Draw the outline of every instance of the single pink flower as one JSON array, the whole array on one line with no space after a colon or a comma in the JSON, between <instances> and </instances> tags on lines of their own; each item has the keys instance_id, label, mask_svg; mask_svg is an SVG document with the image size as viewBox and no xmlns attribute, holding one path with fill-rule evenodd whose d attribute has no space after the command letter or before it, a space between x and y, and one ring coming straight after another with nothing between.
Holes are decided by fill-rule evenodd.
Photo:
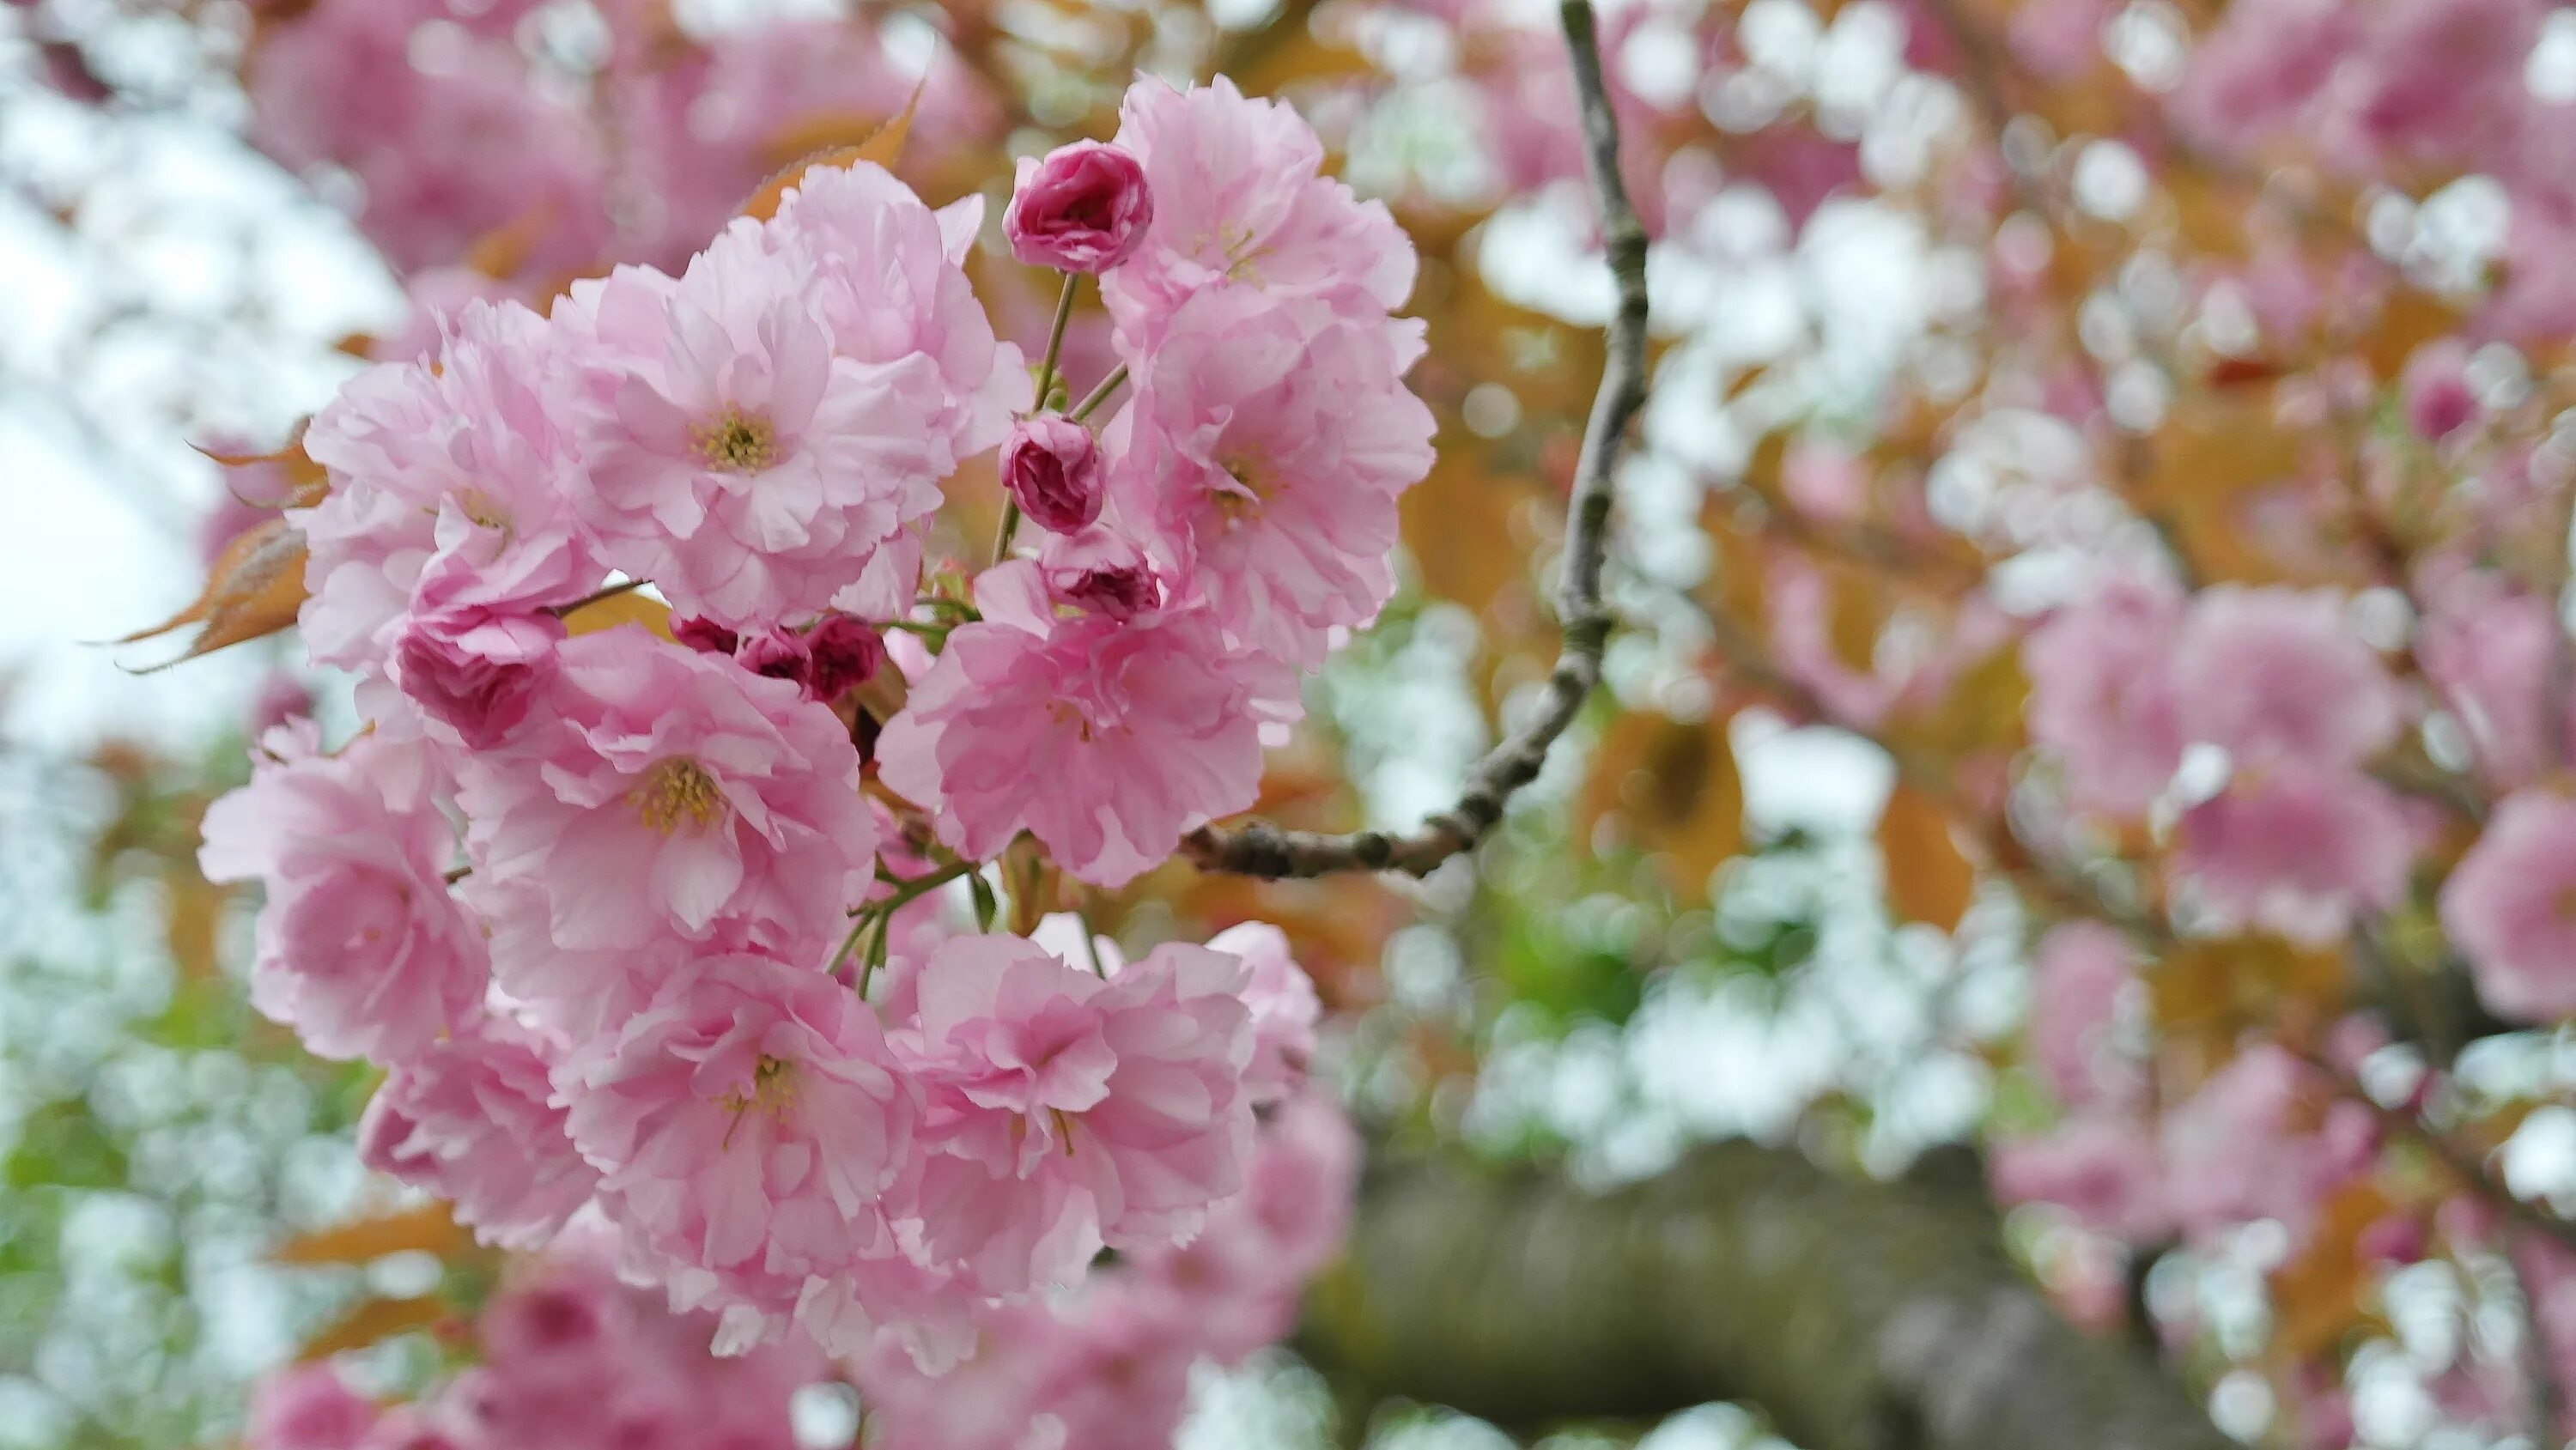
<instances>
[{"instance_id":1,"label":"single pink flower","mask_svg":"<svg viewBox=\"0 0 2576 1450\"><path fill-rule=\"evenodd\" d=\"M2524 785L2550 766L2565 742L2576 741L2576 701L2562 700L2551 682L2563 635L2550 599L2517 588L2493 573L2468 569L2422 589L2427 609L2419 625L2414 652L2443 709L2460 725L2476 755L2480 775L2501 788Z\"/></svg>"},{"instance_id":2,"label":"single pink flower","mask_svg":"<svg viewBox=\"0 0 2576 1450\"><path fill-rule=\"evenodd\" d=\"M2197 593L2173 649L2172 676L2186 736L2224 747L2239 766L2286 760L2314 766L2357 766L2395 739L2404 724L2401 695L2376 652L2353 631L2343 598L2334 592L2221 585Z\"/></svg>"},{"instance_id":3,"label":"single pink flower","mask_svg":"<svg viewBox=\"0 0 2576 1450\"><path fill-rule=\"evenodd\" d=\"M242 1439L248 1450L357 1450L380 1414L374 1402L354 1391L328 1362L315 1362L293 1365L263 1380L253 1392Z\"/></svg>"},{"instance_id":4,"label":"single pink flower","mask_svg":"<svg viewBox=\"0 0 2576 1450\"><path fill-rule=\"evenodd\" d=\"M420 747L362 735L335 756L320 754L310 721L267 735L250 783L217 800L205 813L200 865L211 882L261 881L268 895L258 921L251 1001L263 1014L294 1028L309 1050L323 1057L398 1062L469 1022L480 1012L489 974L481 929L451 896L443 875L455 856L454 832L421 785Z\"/></svg>"},{"instance_id":5,"label":"single pink flower","mask_svg":"<svg viewBox=\"0 0 2576 1450\"><path fill-rule=\"evenodd\" d=\"M524 932L526 942L583 954L684 941L733 946L754 941L791 956L810 954L830 937L871 876L876 826L858 792L857 757L840 722L789 682L766 679L718 657L667 644L630 625L566 641L537 720L500 748L471 755L460 763L459 790L476 877L497 892L489 911L539 911L544 926ZM578 984L553 979L543 964L512 961L504 954L500 980L515 996L549 996ZM650 984L589 982L579 994L602 1001Z\"/></svg>"},{"instance_id":6,"label":"single pink flower","mask_svg":"<svg viewBox=\"0 0 2576 1450\"><path fill-rule=\"evenodd\" d=\"M572 511L579 461L575 439L563 426L562 358L546 320L514 303L465 306L435 361L378 365L354 377L314 419L305 436L306 450L330 472L331 491L312 507L288 511L311 549L306 576L311 592L299 620L312 659L357 670L381 666L405 623L416 587L434 563L457 574L442 585L447 603L508 613L571 602L598 584L605 569Z\"/></svg>"},{"instance_id":7,"label":"single pink flower","mask_svg":"<svg viewBox=\"0 0 2576 1450\"><path fill-rule=\"evenodd\" d=\"M801 635L782 627L775 627L742 638L735 652L736 662L756 674L797 684L802 692L811 664L809 651Z\"/></svg>"},{"instance_id":8,"label":"single pink flower","mask_svg":"<svg viewBox=\"0 0 2576 1450\"><path fill-rule=\"evenodd\" d=\"M1332 1260L1346 1237L1364 1149L1346 1114L1329 1099L1308 1091L1284 1099L1261 1128L1244 1172L1245 1189L1212 1209L1206 1227L1187 1243L1139 1252L1130 1258L1132 1278L1146 1291L1170 1301L1169 1317L1220 1362L1232 1364L1292 1331L1307 1278Z\"/></svg>"},{"instance_id":9,"label":"single pink flower","mask_svg":"<svg viewBox=\"0 0 2576 1450\"><path fill-rule=\"evenodd\" d=\"M553 647L566 635L560 618L540 610L497 608L474 601L476 572L452 555L431 565L420 581L411 612L394 645L388 673L425 715L451 729L466 747L480 750L495 746L522 723L551 675Z\"/></svg>"},{"instance_id":10,"label":"single pink flower","mask_svg":"<svg viewBox=\"0 0 2576 1450\"><path fill-rule=\"evenodd\" d=\"M1255 702L1290 694L1276 667L1230 648L1204 609L1163 610L1126 617L1059 610L1044 591L1036 563L1015 560L984 572L975 588L984 620L959 627L876 744L884 782L932 814L942 843L970 858L990 858L1023 828L1033 833L1072 876L1097 885L1121 885L1168 857L1187 830L1250 806L1258 790L1262 751Z\"/></svg>"},{"instance_id":11,"label":"single pink flower","mask_svg":"<svg viewBox=\"0 0 2576 1450\"><path fill-rule=\"evenodd\" d=\"M2536 788L2514 793L2495 810L2481 835L2444 884L2438 901L2441 923L2465 958L2481 999L2499 1013L2520 1020L2547 1023L2576 1013L2576 803L2553 791Z\"/></svg>"},{"instance_id":12,"label":"single pink flower","mask_svg":"<svg viewBox=\"0 0 2576 1450\"><path fill-rule=\"evenodd\" d=\"M1003 484L1024 514L1037 525L1057 534L1072 534L1098 519L1105 496L1106 465L1093 435L1086 426L1054 414L1040 414L1021 421L1004 444L1000 462Z\"/></svg>"},{"instance_id":13,"label":"single pink flower","mask_svg":"<svg viewBox=\"0 0 2576 1450\"><path fill-rule=\"evenodd\" d=\"M2429 442L2439 442L2473 422L2481 408L2466 376L2468 346L2457 338L2442 338L2418 348L2409 358L2398 383L2406 419L2419 437Z\"/></svg>"},{"instance_id":14,"label":"single pink flower","mask_svg":"<svg viewBox=\"0 0 2576 1450\"><path fill-rule=\"evenodd\" d=\"M2183 614L2183 596L2170 584L2143 576L2122 574L2111 577L2087 599L2058 610L2025 640L2021 661L2031 684L2026 714L2033 741L2064 760L2069 794L2077 804L2112 818L2140 817L2165 790L2180 762L2185 741L2168 660Z\"/></svg>"},{"instance_id":15,"label":"single pink flower","mask_svg":"<svg viewBox=\"0 0 2576 1450\"><path fill-rule=\"evenodd\" d=\"M2162 1173L2180 1225L2186 1233L2216 1233L2267 1217L2284 1225L2295 1240L2304 1237L2320 1205L2335 1188L2366 1170L2377 1148L2376 1123L2368 1107L2348 1099L2330 1099L2329 1085L2312 1069L2275 1044L2256 1043L2243 1051L2188 1099L2165 1113L2160 1126Z\"/></svg>"},{"instance_id":16,"label":"single pink flower","mask_svg":"<svg viewBox=\"0 0 2576 1450\"><path fill-rule=\"evenodd\" d=\"M1317 1047L1316 1026L1323 1010L1311 979L1294 960L1288 938L1280 928L1263 922L1244 922L1218 933L1205 944L1209 950L1234 954L1243 960L1250 975L1242 995L1251 1017L1254 1045L1244 1084L1257 1106L1284 1100L1302 1084Z\"/></svg>"},{"instance_id":17,"label":"single pink flower","mask_svg":"<svg viewBox=\"0 0 2576 1450\"><path fill-rule=\"evenodd\" d=\"M1051 598L1076 610L1124 620L1155 609L1163 600L1162 585L1144 552L1133 542L1105 526L1095 526L1049 539L1041 550L1038 561L1046 591Z\"/></svg>"},{"instance_id":18,"label":"single pink flower","mask_svg":"<svg viewBox=\"0 0 2576 1450\"><path fill-rule=\"evenodd\" d=\"M1990 1174L1997 1199L2008 1206L2039 1201L2060 1206L2097 1233L2136 1244L2169 1235L2173 1219L2166 1186L2161 1180L2155 1144L2144 1125L2124 1110L2097 1108L2078 1112L2042 1135L2002 1139L1994 1146Z\"/></svg>"},{"instance_id":19,"label":"single pink flower","mask_svg":"<svg viewBox=\"0 0 2576 1450\"><path fill-rule=\"evenodd\" d=\"M2132 1072L2120 1072L2112 1062L2109 1041L2119 997L2135 976L2135 954L2121 933L2099 921L2079 920L2055 927L2038 943L2033 960L2033 999L2028 1030L2032 1058L2062 1102L2079 1108L2107 1095L2124 1099Z\"/></svg>"},{"instance_id":20,"label":"single pink flower","mask_svg":"<svg viewBox=\"0 0 2576 1450\"><path fill-rule=\"evenodd\" d=\"M359 1155L367 1165L452 1202L459 1221L474 1227L483 1241L517 1249L546 1244L590 1197L598 1175L579 1157L567 1135L565 1112L552 1098L548 1073L566 1048L560 1039L489 1016L463 1032L433 1044L394 1067L371 1099L359 1128Z\"/></svg>"},{"instance_id":21,"label":"single pink flower","mask_svg":"<svg viewBox=\"0 0 2576 1450\"><path fill-rule=\"evenodd\" d=\"M677 609L738 629L821 609L862 575L873 549L940 504L939 482L957 463L951 441L933 427L947 391L934 360L920 355L876 366L838 356L811 266L761 249L756 233L735 232L695 259L681 279L630 266L575 289L556 315L576 337L590 484L582 509L611 564L656 583Z\"/></svg>"},{"instance_id":22,"label":"single pink flower","mask_svg":"<svg viewBox=\"0 0 2576 1450\"><path fill-rule=\"evenodd\" d=\"M932 955L919 976L920 1015L904 1044L927 1093L920 1206L925 1240L936 1259L959 1262L986 1291L1006 1294L1077 1281L1102 1245L1135 1248L1182 1239L1196 1230L1209 1205L1237 1191L1252 1128L1251 1103L1241 1081L1252 1048L1248 1014L1238 996L1246 973L1238 957L1171 943L1104 980L1021 937L985 935L953 938Z\"/></svg>"},{"instance_id":23,"label":"single pink flower","mask_svg":"<svg viewBox=\"0 0 2576 1450\"><path fill-rule=\"evenodd\" d=\"M601 1202L625 1234L632 1260L659 1271L676 1307L720 1306L732 1341L781 1328L811 1286L846 1273L860 1256L885 1250L882 1198L909 1161L917 1109L914 1088L893 1062L875 1017L857 995L819 970L738 952L701 960L624 1026L585 1047L554 1073L575 1145L601 1171Z\"/></svg>"},{"instance_id":24,"label":"single pink flower","mask_svg":"<svg viewBox=\"0 0 2576 1450\"><path fill-rule=\"evenodd\" d=\"M1334 627L1365 625L1393 594L1399 494L1426 475L1433 460L1433 417L1401 380L1402 361L1371 328L1339 320L1310 326L1287 308L1251 290L1201 292L1172 314L1162 340L1138 372L1137 394L1104 441L1126 456L1113 475L1112 498L1119 522L1147 539L1203 590L1230 631L1263 652L1300 665L1320 661Z\"/></svg>"},{"instance_id":25,"label":"single pink flower","mask_svg":"<svg viewBox=\"0 0 2576 1450\"><path fill-rule=\"evenodd\" d=\"M1363 327L1381 329L1410 292L1418 263L1410 240L1379 201L1359 202L1342 183L1320 175L1323 146L1306 122L1280 101L1246 99L1226 77L1185 92L1151 77L1138 80L1125 95L1115 145L1137 158L1154 198L1152 223L1136 253L1102 278L1103 294L1128 349L1144 356L1158 347L1164 327L1189 297L1208 288L1254 289L1284 302L1309 303Z\"/></svg>"},{"instance_id":26,"label":"single pink flower","mask_svg":"<svg viewBox=\"0 0 2576 1450\"><path fill-rule=\"evenodd\" d=\"M2221 929L2261 928L2301 942L2322 943L2341 937L2356 916L2391 908L2404 896L2414 852L2413 834L2399 802L2373 779L2352 771L2285 761L2257 772L2241 773L2220 795L2192 807L2181 816L2173 867L2178 882L2188 886L2192 901Z\"/></svg>"},{"instance_id":27,"label":"single pink flower","mask_svg":"<svg viewBox=\"0 0 2576 1450\"><path fill-rule=\"evenodd\" d=\"M1043 158L1022 158L1017 164L1014 191L1004 216L1004 230L1015 258L1024 265L1088 274L1104 272L1126 259L1142 241L1155 212L1155 199L1139 160L1118 147L1084 139L1059 148Z\"/></svg>"}]
</instances>

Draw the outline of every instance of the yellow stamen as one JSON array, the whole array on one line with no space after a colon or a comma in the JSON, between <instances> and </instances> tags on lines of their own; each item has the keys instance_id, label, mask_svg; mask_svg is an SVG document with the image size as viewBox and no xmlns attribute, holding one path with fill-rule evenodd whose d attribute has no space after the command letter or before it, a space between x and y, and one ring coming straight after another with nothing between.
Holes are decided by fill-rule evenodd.
<instances>
[{"instance_id":1,"label":"yellow stamen","mask_svg":"<svg viewBox=\"0 0 2576 1450\"><path fill-rule=\"evenodd\" d=\"M628 798L645 825L668 836L684 824L701 830L716 824L725 817L727 806L717 781L696 761L687 757L673 757L656 762Z\"/></svg>"},{"instance_id":2,"label":"yellow stamen","mask_svg":"<svg viewBox=\"0 0 2576 1450\"><path fill-rule=\"evenodd\" d=\"M719 1146L721 1151L727 1148L745 1116L755 1108L768 1113L774 1118L781 1118L794 1103L796 1086L791 1063L764 1055L757 1060L750 1090L746 1092L739 1088L728 1091L717 1100L719 1106L733 1116Z\"/></svg>"},{"instance_id":3,"label":"yellow stamen","mask_svg":"<svg viewBox=\"0 0 2576 1450\"><path fill-rule=\"evenodd\" d=\"M748 474L766 471L775 459L775 435L771 422L763 415L728 406L714 421L692 428L692 442L700 458L710 467L719 471Z\"/></svg>"}]
</instances>

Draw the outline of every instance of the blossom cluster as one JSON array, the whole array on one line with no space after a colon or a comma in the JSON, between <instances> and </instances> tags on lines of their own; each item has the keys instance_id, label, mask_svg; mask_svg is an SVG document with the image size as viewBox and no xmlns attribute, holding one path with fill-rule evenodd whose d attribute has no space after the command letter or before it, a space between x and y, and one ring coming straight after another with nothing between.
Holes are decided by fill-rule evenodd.
<instances>
[{"instance_id":1,"label":"blossom cluster","mask_svg":"<svg viewBox=\"0 0 2576 1450\"><path fill-rule=\"evenodd\" d=\"M355 672L366 730L334 752L302 721L265 735L252 782L208 811L202 860L211 879L263 882L254 999L317 1052L387 1069L360 1131L369 1163L445 1198L489 1241L535 1248L590 1211L615 1227L623 1271L716 1318L728 1350L801 1329L836 1355L892 1341L933 1367L964 1353L984 1318L1080 1283L1104 1247L1139 1261L1179 1251L1243 1185L1257 1116L1295 1091L1313 1049L1318 1003L1280 932L1253 923L1123 962L1065 916L1028 937L995 930L989 869L1009 850L1019 920L1051 908L1054 876L1115 888L1170 857L1184 833L1253 804L1266 730L1297 718L1299 676L1391 596L1397 496L1430 468L1431 415L1403 384L1423 328L1399 316L1414 256L1386 211L1321 174L1321 144L1294 112L1217 84L1185 91L1148 79L1128 93L1118 136L1031 161L1001 227L1014 253L1100 290L1115 323L1118 367L1070 411L1054 347L1033 368L995 333L965 267L984 227L980 198L937 210L872 163L808 169L766 218L738 218L675 274L635 265L575 284L546 311L477 299L453 312L432 355L360 373L304 434L329 491L288 514L311 548L302 632L314 661ZM979 576L928 567L933 521L964 461L996 449L1015 524ZM977 888L973 930L947 911L965 884Z\"/></svg>"},{"instance_id":2,"label":"blossom cluster","mask_svg":"<svg viewBox=\"0 0 2576 1450\"><path fill-rule=\"evenodd\" d=\"M1020 1450L1023 1446L1094 1447L1167 1442L1186 1410L1191 1371L1202 1360L1230 1366L1291 1328L1302 1282L1332 1254L1343 1233L1361 1155L1352 1125L1326 1097L1305 1091L1282 1100L1256 1136L1238 1193L1211 1207L1205 1228L1191 1243L1144 1252L1097 1272L1077 1292L996 1308L979 1327L970 1359L942 1376L926 1375L907 1352L891 1342L837 1366L800 1338L724 1358L709 1354L710 1315L672 1312L656 1295L618 1281L614 1232L593 1214L576 1219L543 1253L519 1260L471 1322L477 1362L406 1405L379 1406L327 1361L287 1366L258 1385L243 1439L246 1450L570 1450L684 1443L738 1450L791 1450L800 1444L792 1399L800 1389L841 1378L858 1390L872 1444L890 1450Z\"/></svg>"}]
</instances>

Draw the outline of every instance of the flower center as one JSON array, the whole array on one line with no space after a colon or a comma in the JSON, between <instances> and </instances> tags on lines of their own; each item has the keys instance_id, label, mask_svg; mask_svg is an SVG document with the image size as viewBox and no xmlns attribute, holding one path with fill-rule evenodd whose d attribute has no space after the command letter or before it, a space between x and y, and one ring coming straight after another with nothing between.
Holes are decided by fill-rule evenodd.
<instances>
[{"instance_id":1,"label":"flower center","mask_svg":"<svg viewBox=\"0 0 2576 1450\"><path fill-rule=\"evenodd\" d=\"M722 472L757 473L770 468L775 456L775 432L766 416L729 406L715 420L692 429L692 442L700 458L711 468Z\"/></svg>"},{"instance_id":2,"label":"flower center","mask_svg":"<svg viewBox=\"0 0 2576 1450\"><path fill-rule=\"evenodd\" d=\"M792 1063L763 1054L757 1060L748 1090L738 1086L717 1098L717 1105L733 1117L719 1148L728 1147L743 1118L755 1109L768 1114L774 1119L780 1119L794 1104L796 1084Z\"/></svg>"},{"instance_id":3,"label":"flower center","mask_svg":"<svg viewBox=\"0 0 2576 1450\"><path fill-rule=\"evenodd\" d=\"M1045 710L1048 717L1056 726L1074 728L1079 740L1087 744L1093 740L1094 725L1087 711L1071 700L1059 698L1046 703Z\"/></svg>"},{"instance_id":4,"label":"flower center","mask_svg":"<svg viewBox=\"0 0 2576 1450\"><path fill-rule=\"evenodd\" d=\"M628 798L645 825L667 836L685 824L693 829L704 829L717 823L726 815L726 802L716 781L699 762L687 757L673 757L656 762Z\"/></svg>"},{"instance_id":5,"label":"flower center","mask_svg":"<svg viewBox=\"0 0 2576 1450\"><path fill-rule=\"evenodd\" d=\"M1211 490L1214 504L1229 529L1259 515L1265 502L1265 496L1260 486L1261 469L1255 460L1239 458L1225 461L1221 466L1232 486L1220 485Z\"/></svg>"},{"instance_id":6,"label":"flower center","mask_svg":"<svg viewBox=\"0 0 2576 1450\"><path fill-rule=\"evenodd\" d=\"M468 487L454 494L454 501L467 518L478 527L506 533L512 529L512 521L506 510L488 494L478 488Z\"/></svg>"}]
</instances>

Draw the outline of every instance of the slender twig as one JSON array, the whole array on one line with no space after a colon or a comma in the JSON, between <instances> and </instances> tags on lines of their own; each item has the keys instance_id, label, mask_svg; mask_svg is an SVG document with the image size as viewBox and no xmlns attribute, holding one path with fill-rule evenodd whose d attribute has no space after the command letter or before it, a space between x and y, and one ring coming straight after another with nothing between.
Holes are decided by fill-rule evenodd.
<instances>
[{"instance_id":1,"label":"slender twig","mask_svg":"<svg viewBox=\"0 0 2576 1450\"><path fill-rule=\"evenodd\" d=\"M1064 276L1056 308L1053 315L1048 341L1037 372L1035 408L1043 412L1053 388L1062 345L1082 273L1068 272Z\"/></svg>"},{"instance_id":2,"label":"slender twig","mask_svg":"<svg viewBox=\"0 0 2576 1450\"><path fill-rule=\"evenodd\" d=\"M1617 287L1618 307L1605 331L1605 365L1579 454L1568 511L1558 604L1563 643L1539 712L1477 763L1458 802L1407 833L1366 832L1336 835L1289 831L1260 821L1232 829L1201 828L1183 841L1182 851L1201 868L1267 878L1306 877L1348 870L1400 870L1419 877L1474 846L1501 818L1507 798L1538 775L1553 744L1567 729L1599 682L1612 617L1600 594L1616 465L1630 424L1646 400L1647 239L1619 177L1617 125L1605 89L1589 0L1564 0L1559 9L1578 93L1591 178L1599 199L1605 253Z\"/></svg>"},{"instance_id":3,"label":"slender twig","mask_svg":"<svg viewBox=\"0 0 2576 1450\"><path fill-rule=\"evenodd\" d=\"M1122 362L1096 386L1083 400L1073 407L1067 415L1071 421L1082 422L1128 380L1129 370Z\"/></svg>"},{"instance_id":4,"label":"slender twig","mask_svg":"<svg viewBox=\"0 0 2576 1450\"><path fill-rule=\"evenodd\" d=\"M586 607L638 589L647 581L639 578L605 586L564 605L554 607L550 612L560 618L566 617Z\"/></svg>"}]
</instances>

